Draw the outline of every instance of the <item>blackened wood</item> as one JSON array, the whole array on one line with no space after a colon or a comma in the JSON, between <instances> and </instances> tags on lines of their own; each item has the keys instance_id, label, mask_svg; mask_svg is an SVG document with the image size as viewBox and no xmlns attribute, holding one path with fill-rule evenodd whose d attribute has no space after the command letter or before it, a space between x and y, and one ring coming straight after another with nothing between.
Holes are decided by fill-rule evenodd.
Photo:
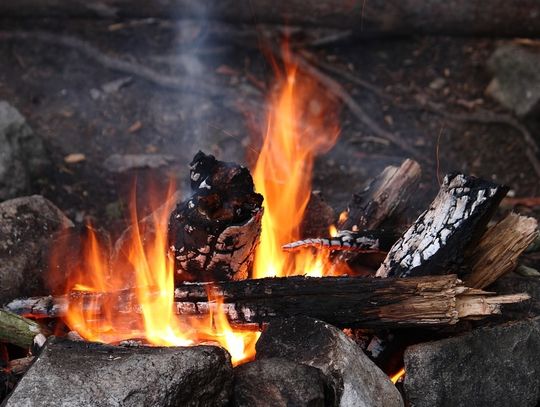
<instances>
[{"instance_id":1,"label":"blackened wood","mask_svg":"<svg viewBox=\"0 0 540 407\"><path fill-rule=\"evenodd\" d=\"M292 0L277 3L270 0L173 0L165 1L129 0L96 0L92 1L72 0L20 0L0 2L0 15L7 17L57 17L146 18L191 18L224 20L239 23L286 23L292 25L310 25L336 27L343 29L351 29L365 36L396 34L434 34L518 36L527 36L540 34L539 16L540 4L539 0L492 0L488 3L484 0L398 0L349 2L340 0Z\"/></svg>"},{"instance_id":2,"label":"blackened wood","mask_svg":"<svg viewBox=\"0 0 540 407\"><path fill-rule=\"evenodd\" d=\"M518 258L533 241L538 235L538 223L536 219L511 213L504 219L488 229L482 237L480 242L473 252L472 256L469 260L471 264L471 271L465 275L464 280L468 286L482 289L493 283L501 276L514 270L517 265Z\"/></svg>"},{"instance_id":3,"label":"blackened wood","mask_svg":"<svg viewBox=\"0 0 540 407\"><path fill-rule=\"evenodd\" d=\"M179 281L193 280L197 281L234 280L247 278L252 264L255 250L259 240L261 224L263 196L254 192L254 184L248 169L237 164L218 161L214 156L199 152L193 159L190 168L191 187L193 191L191 198L177 206L170 217L169 226L170 247L175 259L177 277Z\"/></svg>"},{"instance_id":4,"label":"blackened wood","mask_svg":"<svg viewBox=\"0 0 540 407\"><path fill-rule=\"evenodd\" d=\"M527 295L517 294L506 296L494 296L490 293L465 287L455 275L444 275L399 279L391 278L381 279L350 277L326 277L322 278L296 277L253 279L212 283L184 283L175 289L175 308L178 315L205 316L211 311L215 312L217 305L216 301L208 301L208 292L214 298L223 298L222 308L233 325L252 328L282 317L302 315L320 319L339 327L395 328L405 326L425 326L454 324L462 318L475 318L500 313L500 304L518 302L528 299ZM101 304L108 303L108 297L115 296L117 301L110 301L123 306L112 311L120 313L134 313L141 312L130 289L113 293L75 292L71 294L73 300L81 301L85 312L98 316L102 313ZM66 296L50 300L57 304L55 316L64 316L67 308ZM9 309L16 311L15 307L10 304ZM19 299L19 308L24 301ZM44 310L55 308L50 306Z\"/></svg>"},{"instance_id":5,"label":"blackened wood","mask_svg":"<svg viewBox=\"0 0 540 407\"><path fill-rule=\"evenodd\" d=\"M372 230L376 229L386 220L391 217L396 209L406 203L411 193L416 189L418 181L421 175L421 169L419 164L415 160L407 159L399 167L391 166L386 167L381 174L374 179L362 192L354 195L349 205L345 216L342 217L338 223L338 228L344 230L363 230L368 229Z\"/></svg>"},{"instance_id":6,"label":"blackened wood","mask_svg":"<svg viewBox=\"0 0 540 407\"><path fill-rule=\"evenodd\" d=\"M500 202L509 188L485 180L460 174L449 174L445 178L439 192L427 211L423 213L394 245L377 272L377 277L401 277L455 273L460 273L466 249L477 242L484 232L486 226Z\"/></svg>"}]
</instances>

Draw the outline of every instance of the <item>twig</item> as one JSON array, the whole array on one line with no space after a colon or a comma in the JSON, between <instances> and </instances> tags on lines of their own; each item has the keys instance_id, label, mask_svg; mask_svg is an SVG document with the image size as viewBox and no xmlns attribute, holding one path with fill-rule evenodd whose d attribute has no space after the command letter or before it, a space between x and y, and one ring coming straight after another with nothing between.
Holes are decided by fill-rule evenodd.
<instances>
[{"instance_id":1,"label":"twig","mask_svg":"<svg viewBox=\"0 0 540 407\"><path fill-rule=\"evenodd\" d=\"M399 107L406 109L418 109L433 113L448 119L455 121L478 123L490 125L499 124L505 125L513 128L521 134L527 146L525 153L539 179L540 177L540 161L538 157L540 149L528 129L514 118L510 115L498 114L486 111L473 114L450 113L432 101L427 101L423 103L405 104L397 103L394 98L375 85L364 80L349 72L334 65L321 61L314 61L314 63L322 68L364 88L380 98L391 102Z\"/></svg>"},{"instance_id":2,"label":"twig","mask_svg":"<svg viewBox=\"0 0 540 407\"><path fill-rule=\"evenodd\" d=\"M343 87L340 83L316 68L308 59L304 57L305 53L294 53L290 57L292 61L297 64L300 69L309 74L321 84L325 86L327 90L343 102L356 117L363 123L378 137L388 140L416 158L425 161L430 160L422 154L399 136L384 129L369 116L365 111ZM280 57L279 52L272 50L276 56Z\"/></svg>"},{"instance_id":3,"label":"twig","mask_svg":"<svg viewBox=\"0 0 540 407\"><path fill-rule=\"evenodd\" d=\"M223 97L234 98L236 91L215 85L209 83L207 79L196 80L179 76L168 76L141 64L110 56L104 53L97 48L85 41L75 37L42 31L24 31L16 30L14 31L0 31L0 40L12 39L19 40L33 40L74 49L108 69L121 72L138 77L161 87L217 97Z\"/></svg>"}]
</instances>

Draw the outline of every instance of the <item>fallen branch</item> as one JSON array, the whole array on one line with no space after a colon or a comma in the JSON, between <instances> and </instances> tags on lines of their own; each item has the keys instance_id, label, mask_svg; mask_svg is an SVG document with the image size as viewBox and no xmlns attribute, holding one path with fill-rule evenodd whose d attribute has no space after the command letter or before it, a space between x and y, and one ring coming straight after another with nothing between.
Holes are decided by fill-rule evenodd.
<instances>
[{"instance_id":1,"label":"fallen branch","mask_svg":"<svg viewBox=\"0 0 540 407\"><path fill-rule=\"evenodd\" d=\"M66 35L56 34L44 31L25 31L15 30L13 31L0 31L0 40L19 40L43 42L55 46L60 46L73 49L106 68L116 71L135 76L161 87L169 89L177 90L221 98L229 98L233 99L237 98L238 91L224 86L214 85L204 78L194 81L192 77L187 78L180 75L169 76L136 62L132 62L107 55L89 43L78 38Z\"/></svg>"},{"instance_id":2,"label":"fallen branch","mask_svg":"<svg viewBox=\"0 0 540 407\"><path fill-rule=\"evenodd\" d=\"M380 98L390 102L397 107L404 109L408 109L423 110L443 117L453 121L476 123L490 125L495 125L500 124L511 127L515 130L520 133L527 147L525 153L534 170L538 177L540 177L540 160L538 156L540 149L529 130L512 116L503 114L498 114L491 112L486 112L468 114L448 112L446 108L439 105L431 101L416 101L413 103L398 103L394 97L375 85L358 77L354 74L342 68L319 59L315 59L311 54L304 52L302 54L314 64L327 71L331 72L348 81L358 85L374 94Z\"/></svg>"},{"instance_id":3,"label":"fallen branch","mask_svg":"<svg viewBox=\"0 0 540 407\"><path fill-rule=\"evenodd\" d=\"M34 338L39 334L42 333L42 329L36 322L11 312L0 309L0 342L10 343L25 348L29 348L33 343Z\"/></svg>"},{"instance_id":4,"label":"fallen branch","mask_svg":"<svg viewBox=\"0 0 540 407\"><path fill-rule=\"evenodd\" d=\"M205 316L219 307L215 301L208 302L208 292L215 298L222 298L223 309L232 325L253 329L276 318L299 315L304 315L323 320L339 327L395 328L405 326L430 326L455 324L461 319L478 318L500 313L500 304L524 301L530 297L526 294L501 296L465 287L455 275L399 279L381 279L350 277L330 277L320 278L298 277L253 279L213 283L187 283L175 288L175 308L178 315L197 317ZM102 305L108 303L122 304L122 308L111 311L121 313L134 313L141 312L135 300L133 291L127 290L112 294L75 292L71 294L71 301L78 301L85 311L99 316L102 312ZM67 307L66 297L17 300L7 305L7 309L22 313L44 311L47 317L59 317L65 314ZM115 301L107 301L110 296L115 296ZM38 310L35 304L41 304ZM54 315L48 314L51 309Z\"/></svg>"}]
</instances>

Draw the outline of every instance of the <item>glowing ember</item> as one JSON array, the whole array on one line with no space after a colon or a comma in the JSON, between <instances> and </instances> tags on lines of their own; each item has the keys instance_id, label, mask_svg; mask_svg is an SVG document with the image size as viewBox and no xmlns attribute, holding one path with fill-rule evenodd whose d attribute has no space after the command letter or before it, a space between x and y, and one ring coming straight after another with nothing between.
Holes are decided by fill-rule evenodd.
<instances>
[{"instance_id":1,"label":"glowing ember","mask_svg":"<svg viewBox=\"0 0 540 407\"><path fill-rule=\"evenodd\" d=\"M270 107L267 123L267 129L262 148L253 174L256 190L264 196L265 213L263 217L261 241L256 253L254 272L255 277L300 275L321 276L325 274L326 254L315 257L307 250L293 256L282 251L283 245L300 239L300 227L310 196L313 165L316 155L329 150L337 140L339 129L337 123L335 102L327 97L313 79L303 72L292 62L289 49L285 46L283 52L286 73L278 73L277 91L271 95L269 103Z\"/></svg>"},{"instance_id":2,"label":"glowing ember","mask_svg":"<svg viewBox=\"0 0 540 407\"><path fill-rule=\"evenodd\" d=\"M395 385L405 374L405 370L403 367L402 369L391 377L390 379Z\"/></svg>"}]
</instances>

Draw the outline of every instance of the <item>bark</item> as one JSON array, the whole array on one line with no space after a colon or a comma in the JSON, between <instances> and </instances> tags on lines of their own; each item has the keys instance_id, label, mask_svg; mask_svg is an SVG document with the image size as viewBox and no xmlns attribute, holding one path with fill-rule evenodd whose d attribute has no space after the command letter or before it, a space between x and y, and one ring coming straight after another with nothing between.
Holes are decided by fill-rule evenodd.
<instances>
[{"instance_id":1,"label":"bark","mask_svg":"<svg viewBox=\"0 0 540 407\"><path fill-rule=\"evenodd\" d=\"M299 277L271 278L213 283L188 283L178 286L175 291L175 308L178 315L205 316L217 307L215 301L208 302L208 291L215 298L223 298L223 309L232 325L255 329L277 318L302 315L318 319L342 328L366 327L373 328L396 328L406 326L426 326L455 324L461 319L477 318L500 313L500 304L518 302L528 299L528 295L518 294L506 296L495 296L490 293L465 287L455 275L446 275L399 279L382 279L347 277L329 277L319 278ZM132 291L126 290L116 293L72 293L73 300L82 301L86 311L98 315L102 313L101 305L106 303L109 296L122 296L122 300L111 302L123 307L112 311L122 313L139 312ZM61 316L66 312L66 297L54 299L48 296L50 304L40 310L55 309L54 317ZM19 300L18 304L7 304L10 310L16 312L25 310L24 300ZM33 303L40 302L33 298Z\"/></svg>"},{"instance_id":2,"label":"bark","mask_svg":"<svg viewBox=\"0 0 540 407\"><path fill-rule=\"evenodd\" d=\"M499 278L505 274L514 270L517 264L518 258L533 241L538 235L538 222L533 218L526 217L511 213L501 221L487 230L483 236L478 246L475 248L470 260L471 264L471 272L464 277L467 286L482 289L493 283Z\"/></svg>"},{"instance_id":3,"label":"bark","mask_svg":"<svg viewBox=\"0 0 540 407\"><path fill-rule=\"evenodd\" d=\"M410 195L416 187L421 174L421 169L418 163L412 159L407 159L402 163L400 167L390 166L386 167L381 174L372 181L363 192L354 195L347 209L346 215L342 217L338 223L338 228L342 230L375 230L386 220L392 216L397 209L399 207L406 203Z\"/></svg>"},{"instance_id":4,"label":"bark","mask_svg":"<svg viewBox=\"0 0 540 407\"><path fill-rule=\"evenodd\" d=\"M446 176L439 192L427 211L423 213L394 245L390 250L385 260L376 273L378 277L402 277L454 273L460 273L466 249L476 244L484 232L486 226L508 189L502 186L481 179L460 174L451 174Z\"/></svg>"},{"instance_id":5,"label":"bark","mask_svg":"<svg viewBox=\"0 0 540 407\"><path fill-rule=\"evenodd\" d=\"M142 17L215 19L234 22L255 23L285 23L293 25L312 25L334 27L353 30L367 36L378 34L416 34L420 33L439 34L474 35L483 34L515 36L526 36L540 34L540 1L536 0L491 0L488 5L484 0L375 0L365 1L318 0L277 2L266 0L199 0L169 0L154 2L143 0L99 0L95 1L71 0L21 0L0 2L0 14L6 17L96 17L108 18L121 17L138 18Z\"/></svg>"},{"instance_id":6,"label":"bark","mask_svg":"<svg viewBox=\"0 0 540 407\"><path fill-rule=\"evenodd\" d=\"M0 342L6 342L25 348L30 348L36 335L42 333L40 326L35 322L26 318L4 310L0 309Z\"/></svg>"}]
</instances>

